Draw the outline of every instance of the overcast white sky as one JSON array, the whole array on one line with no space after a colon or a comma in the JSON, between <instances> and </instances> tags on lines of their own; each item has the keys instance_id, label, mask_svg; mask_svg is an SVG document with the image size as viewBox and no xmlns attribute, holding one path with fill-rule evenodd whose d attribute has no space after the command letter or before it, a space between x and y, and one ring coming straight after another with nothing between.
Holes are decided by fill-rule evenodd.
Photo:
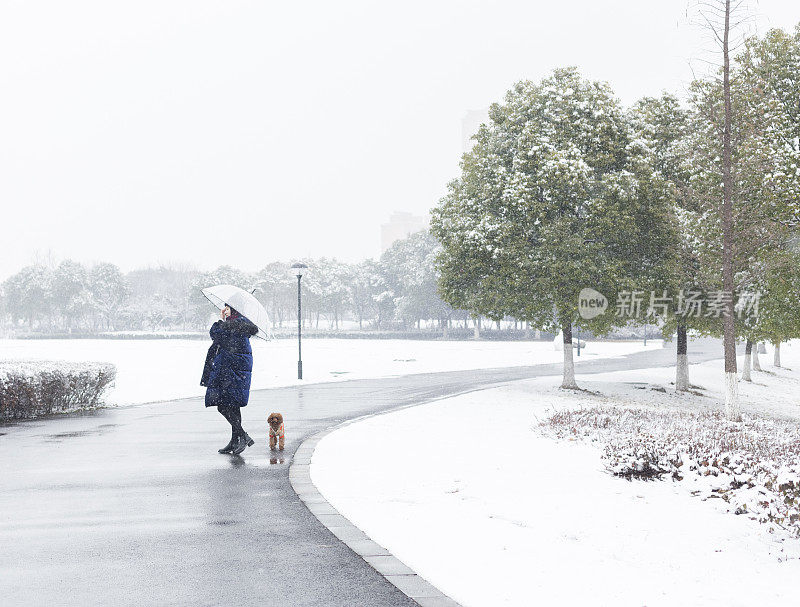
<instances>
[{"instance_id":1,"label":"overcast white sky","mask_svg":"<svg viewBox=\"0 0 800 607\"><path fill-rule=\"evenodd\" d=\"M208 268L225 263L253 270L275 259L326 255L352 261L379 255L380 226L395 209L424 214L444 194L446 182L457 174L461 150L461 120L467 110L488 106L518 79L539 79L556 66L577 65L587 77L609 81L625 104L666 89L681 93L691 77L690 62L705 46L700 32L684 19L688 0L549 1L511 0L401 2L307 0L303 2L235 1L0 0L0 199L2 206L0 280L42 255L88 262L109 260L126 269L177 260ZM800 20L798 0L760 0L759 31L771 26L791 28Z\"/></svg>"}]
</instances>

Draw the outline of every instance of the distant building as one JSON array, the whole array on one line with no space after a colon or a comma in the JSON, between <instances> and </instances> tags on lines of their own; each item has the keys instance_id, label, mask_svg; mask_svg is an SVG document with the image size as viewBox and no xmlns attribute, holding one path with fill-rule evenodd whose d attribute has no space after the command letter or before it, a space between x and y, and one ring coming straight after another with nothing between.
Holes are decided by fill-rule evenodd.
<instances>
[{"instance_id":1,"label":"distant building","mask_svg":"<svg viewBox=\"0 0 800 607\"><path fill-rule=\"evenodd\" d=\"M381 251L384 252L391 247L394 242L404 239L413 234L427 229L428 225L427 221L424 217L415 215L408 212L394 212L391 216L388 223L381 225Z\"/></svg>"},{"instance_id":2,"label":"distant building","mask_svg":"<svg viewBox=\"0 0 800 607\"><path fill-rule=\"evenodd\" d=\"M471 139L478 131L481 124L489 122L488 111L488 107L477 110L468 110L462 121L462 144L464 152L468 152L475 143Z\"/></svg>"}]
</instances>

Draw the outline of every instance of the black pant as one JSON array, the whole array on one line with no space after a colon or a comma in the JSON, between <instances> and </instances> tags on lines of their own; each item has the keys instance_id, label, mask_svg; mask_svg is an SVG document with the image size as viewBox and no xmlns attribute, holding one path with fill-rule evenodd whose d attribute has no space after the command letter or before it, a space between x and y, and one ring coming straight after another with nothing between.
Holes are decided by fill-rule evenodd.
<instances>
[{"instance_id":1,"label":"black pant","mask_svg":"<svg viewBox=\"0 0 800 607\"><path fill-rule=\"evenodd\" d=\"M239 406L221 405L217 407L219 412L222 414L231 425L232 429L232 435L234 438L245 435L241 422L241 412Z\"/></svg>"}]
</instances>

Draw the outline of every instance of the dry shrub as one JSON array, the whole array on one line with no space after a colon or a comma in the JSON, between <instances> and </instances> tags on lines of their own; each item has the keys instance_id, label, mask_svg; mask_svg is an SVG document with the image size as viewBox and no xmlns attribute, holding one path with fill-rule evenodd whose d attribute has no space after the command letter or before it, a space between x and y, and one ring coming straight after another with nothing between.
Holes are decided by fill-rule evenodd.
<instances>
[{"instance_id":1,"label":"dry shrub","mask_svg":"<svg viewBox=\"0 0 800 607\"><path fill-rule=\"evenodd\" d=\"M0 419L28 419L43 415L85 409L95 408L101 405L104 393L114 380L116 375L116 368L111 364L51 362L23 362L14 362L0 363Z\"/></svg>"},{"instance_id":2,"label":"dry shrub","mask_svg":"<svg viewBox=\"0 0 800 607\"><path fill-rule=\"evenodd\" d=\"M749 414L741 423L729 422L722 413L625 407L595 407L586 409L560 411L541 423L542 429L558 438L576 438L602 444L607 468L613 475L632 480L672 479L686 483L691 493L704 499L719 498L730 504L730 510L770 525L771 529L782 528L800 538L800 429L796 421Z\"/></svg>"}]
</instances>

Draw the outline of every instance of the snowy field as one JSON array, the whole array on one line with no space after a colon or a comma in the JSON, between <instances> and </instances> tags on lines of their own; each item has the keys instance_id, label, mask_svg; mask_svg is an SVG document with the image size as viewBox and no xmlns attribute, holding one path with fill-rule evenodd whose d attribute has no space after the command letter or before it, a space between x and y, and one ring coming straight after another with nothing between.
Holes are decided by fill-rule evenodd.
<instances>
[{"instance_id":1,"label":"snowy field","mask_svg":"<svg viewBox=\"0 0 800 607\"><path fill-rule=\"evenodd\" d=\"M303 341L304 383L311 383L404 375L419 373L528 365L561 361L563 353L555 351L552 342L509 342L309 339ZM27 360L51 360L109 362L117 366L117 379L106 400L109 405L123 405L198 396L205 393L199 382L210 341L183 339L145 340L0 340L0 361ZM297 384L297 342L293 340L276 340L269 342L253 339L254 356L253 389L259 389ZM581 359L621 356L645 349L641 341L589 342L581 354ZM646 349L661 349L662 340L650 340Z\"/></svg>"},{"instance_id":2,"label":"snowy field","mask_svg":"<svg viewBox=\"0 0 800 607\"><path fill-rule=\"evenodd\" d=\"M721 360L691 366L692 383L701 385L706 396L677 396L670 390L675 368L611 373L578 377L579 384L599 395L558 390L558 378L541 378L463 395L351 423L321 440L311 465L311 478L334 507L427 580L466 606L528 605L689 606L781 606L797 604L797 580L800 576L800 541L769 534L763 524L729 513L722 499L702 501L674 481L629 482L606 472L599 447L582 441L558 441L543 435L538 423L559 409L613 404L701 409L721 406L723 387ZM772 412L777 416L800 419L800 372L783 369L774 374L754 372L754 384L740 384L744 414ZM783 347L783 365L800 371L800 341ZM668 388L666 394L627 382L644 382ZM773 372L771 347L761 366Z\"/></svg>"}]
</instances>

